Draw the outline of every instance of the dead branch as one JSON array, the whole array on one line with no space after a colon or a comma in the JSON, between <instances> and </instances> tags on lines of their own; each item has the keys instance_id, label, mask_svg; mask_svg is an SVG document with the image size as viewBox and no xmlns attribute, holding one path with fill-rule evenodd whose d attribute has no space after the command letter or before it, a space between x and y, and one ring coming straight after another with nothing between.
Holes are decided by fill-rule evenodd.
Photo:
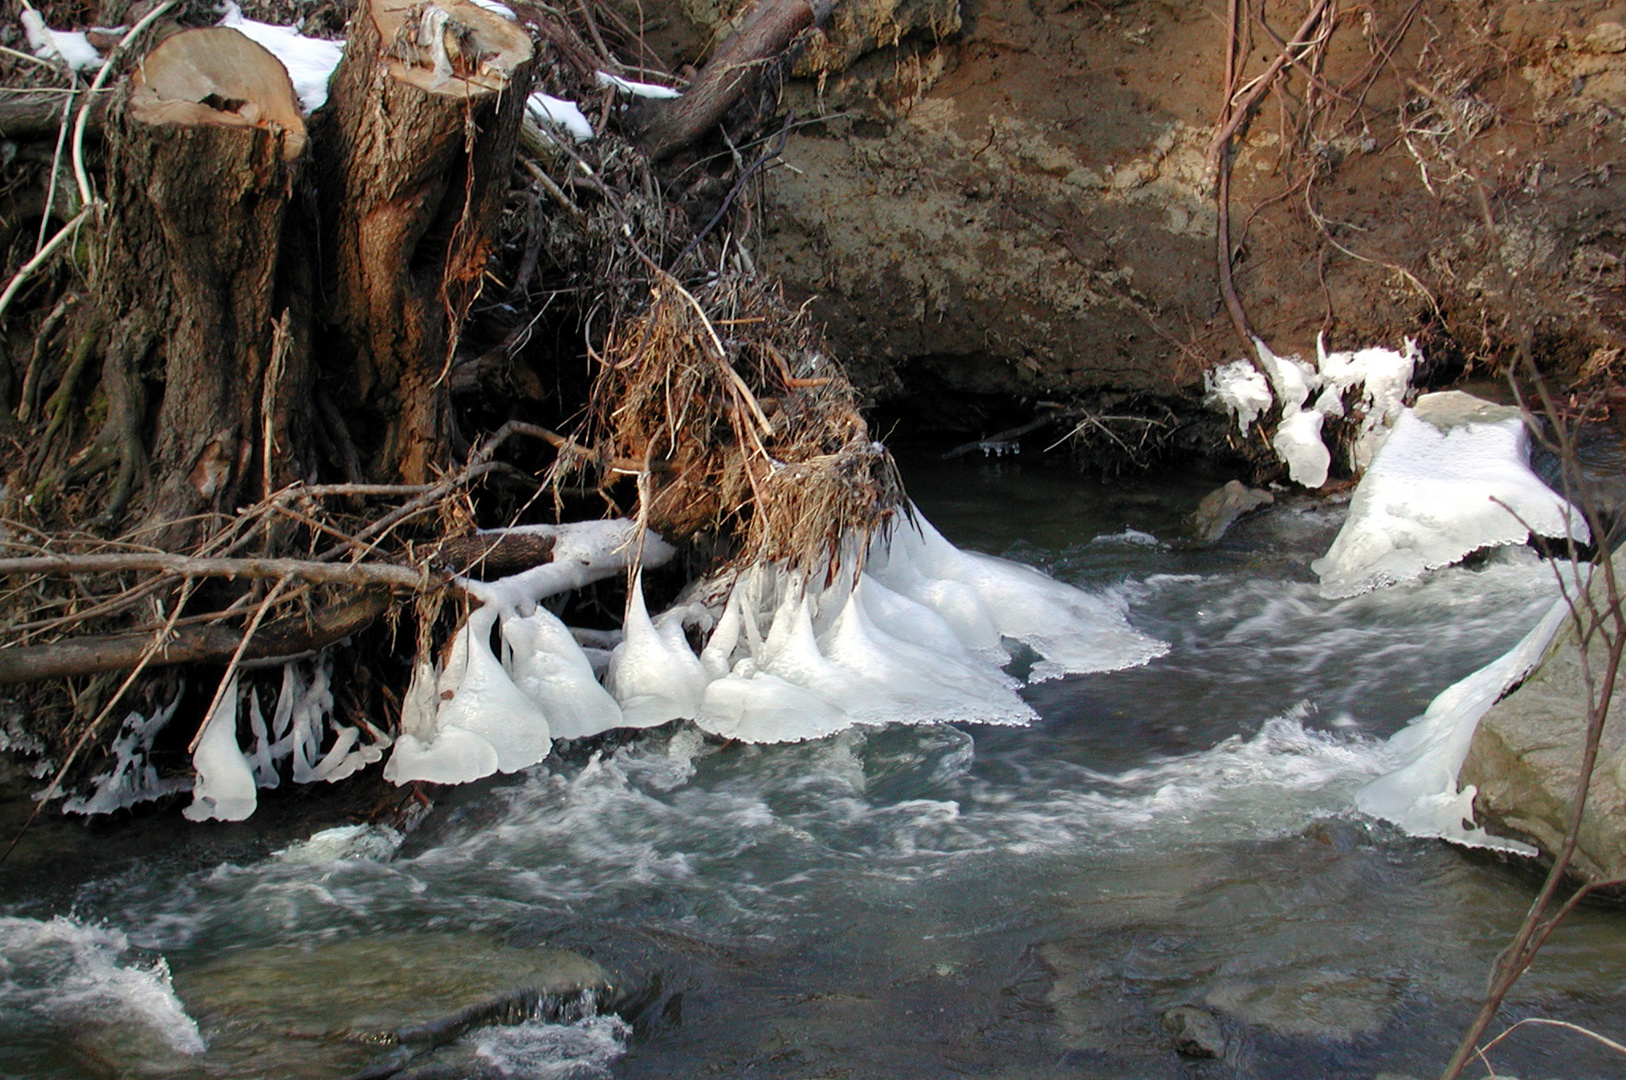
<instances>
[{"instance_id":1,"label":"dead branch","mask_svg":"<svg viewBox=\"0 0 1626 1080\"><path fill-rule=\"evenodd\" d=\"M261 625L244 648L244 632L217 625L192 626L157 632L158 648L154 650L154 632L73 638L49 644L0 649L0 685L88 675L136 668L151 651L145 666L152 667L192 663L223 664L240 651L244 662L292 656L320 649L359 632L389 609L394 600L388 590L374 588L360 593L345 602Z\"/></svg>"},{"instance_id":2,"label":"dead branch","mask_svg":"<svg viewBox=\"0 0 1626 1080\"><path fill-rule=\"evenodd\" d=\"M157 553L135 553L79 555L51 555L0 559L0 576L153 572L179 577L270 578L294 577L313 584L335 584L359 587L382 586L415 591L444 581L449 576L404 566L376 563L340 563L288 558L209 558Z\"/></svg>"},{"instance_id":3,"label":"dead branch","mask_svg":"<svg viewBox=\"0 0 1626 1080\"><path fill-rule=\"evenodd\" d=\"M67 91L42 91L38 93L9 96L0 101L0 137L14 140L57 133L62 123L64 111L72 100ZM112 94L104 92L93 99L87 118L87 128L100 131L104 125Z\"/></svg>"}]
</instances>

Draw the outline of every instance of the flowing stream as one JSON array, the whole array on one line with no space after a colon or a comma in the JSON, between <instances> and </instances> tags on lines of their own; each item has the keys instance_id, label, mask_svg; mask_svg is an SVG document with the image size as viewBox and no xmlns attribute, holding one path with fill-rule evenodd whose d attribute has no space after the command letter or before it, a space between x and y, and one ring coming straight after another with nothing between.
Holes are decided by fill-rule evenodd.
<instances>
[{"instance_id":1,"label":"flowing stream","mask_svg":"<svg viewBox=\"0 0 1626 1080\"><path fill-rule=\"evenodd\" d=\"M405 1077L1351 1077L1436 1074L1473 1010L1488 967L1534 892L1529 872L1364 820L1350 808L1353 791L1386 768L1384 741L1447 685L1510 648L1552 602L1551 571L1521 548L1415 585L1338 602L1320 600L1307 567L1335 535L1343 508L1287 500L1203 550L1179 544L1179 519L1215 481L1165 477L1101 484L1009 459L909 467L911 494L956 544L1021 559L1123 604L1133 625L1171 644L1169 654L1139 669L1039 684L1027 694L1043 720L1030 728L883 726L791 746L726 745L679 726L573 749L534 770L450 792L410 835L372 825L298 831L272 804L244 826L50 824L0 876L0 1077L344 1077L388 1058L386 1031L575 970L584 955L609 969L620 990L614 1014L581 997L541 1015L503 1015L406 1064ZM1611 910L1582 910L1561 930L1511 1000L1506 1017L1551 1016L1620 1037L1626 1006L1626 924ZM1535 1078L1622 1076L1626 1062L1565 1029L1529 1026L1491 1052L1497 1072ZM1201 1005L1219 1016L1230 1046L1221 1059L1194 1063L1176 1055L1158 1017L1177 1005Z\"/></svg>"}]
</instances>

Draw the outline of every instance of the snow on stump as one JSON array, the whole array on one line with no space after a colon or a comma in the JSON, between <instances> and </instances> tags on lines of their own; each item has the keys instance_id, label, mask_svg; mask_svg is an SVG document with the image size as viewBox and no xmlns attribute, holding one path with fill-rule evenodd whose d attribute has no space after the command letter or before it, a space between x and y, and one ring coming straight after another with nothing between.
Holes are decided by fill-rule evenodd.
<instances>
[{"instance_id":1,"label":"snow on stump","mask_svg":"<svg viewBox=\"0 0 1626 1080\"><path fill-rule=\"evenodd\" d=\"M1325 557L1312 563L1326 598L1344 598L1383 586L1414 580L1431 570L1452 564L1478 549L1527 542L1532 532L1543 537L1590 539L1582 517L1529 469L1529 436L1519 409L1494 404L1458 391L1424 395L1413 408L1402 412L1357 489L1346 521Z\"/></svg>"}]
</instances>

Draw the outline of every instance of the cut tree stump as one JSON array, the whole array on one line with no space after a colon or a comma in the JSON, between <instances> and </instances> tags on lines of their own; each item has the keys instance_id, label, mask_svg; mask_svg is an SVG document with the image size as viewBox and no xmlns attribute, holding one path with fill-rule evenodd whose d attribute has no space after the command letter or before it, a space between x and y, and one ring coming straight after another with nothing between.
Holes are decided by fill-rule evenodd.
<instances>
[{"instance_id":1,"label":"cut tree stump","mask_svg":"<svg viewBox=\"0 0 1626 1080\"><path fill-rule=\"evenodd\" d=\"M175 33L150 52L131 78L127 99L111 125L110 239L99 282L112 326L103 379L109 398L108 418L95 447L117 469L112 510L117 511L146 464L144 385L156 377L164 386L149 463L155 487L146 510L151 542L169 550L186 550L199 534L198 515L233 508L268 477L274 484L294 478L285 451L306 441L295 431L306 411L294 407L309 382L305 358L277 348L273 322L279 313L278 282L286 212L307 134L287 71L269 52L234 29L208 28Z\"/></svg>"},{"instance_id":2,"label":"cut tree stump","mask_svg":"<svg viewBox=\"0 0 1626 1080\"><path fill-rule=\"evenodd\" d=\"M531 39L517 23L464 0L412 3L407 0L372 0L359 8L330 90L331 114L318 134L325 244L332 260L326 283L329 317L355 355L355 382L350 397L374 452L369 475L423 483L450 461L453 433L447 375L458 332L479 287L504 199L534 62Z\"/></svg>"}]
</instances>

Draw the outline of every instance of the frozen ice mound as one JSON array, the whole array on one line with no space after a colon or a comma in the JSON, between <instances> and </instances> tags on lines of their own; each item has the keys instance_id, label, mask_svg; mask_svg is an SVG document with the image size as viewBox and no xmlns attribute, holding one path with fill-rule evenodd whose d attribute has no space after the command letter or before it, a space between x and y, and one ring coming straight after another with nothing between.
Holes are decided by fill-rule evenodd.
<instances>
[{"instance_id":1,"label":"frozen ice mound","mask_svg":"<svg viewBox=\"0 0 1626 1080\"><path fill-rule=\"evenodd\" d=\"M1563 498L1546 486L1529 468L1529 435L1518 409L1493 405L1459 391L1424 395L1413 409L1402 411L1356 491L1345 523L1325 556L1311 564L1326 598L1344 598L1382 586L1410 581L1482 548L1524 543L1532 532L1547 537L1589 539L1587 525Z\"/></svg>"},{"instance_id":2,"label":"frozen ice mound","mask_svg":"<svg viewBox=\"0 0 1626 1080\"><path fill-rule=\"evenodd\" d=\"M855 551L826 582L777 565L750 567L725 580L702 583L671 608L653 617L646 606L641 570L633 574L622 631L601 685L577 636L537 601L631 565L634 534L626 521L559 528L553 563L499 582L467 584L483 605L471 613L441 668L421 662L404 701L401 732L384 775L394 782L459 783L536 764L548 754L552 740L686 720L715 735L759 744L817 739L856 724L963 722L1021 725L1035 716L1020 694L1021 681L1002 670L1011 660L1007 642L1021 642L1039 656L1030 676L1036 680L1134 666L1162 654L1167 646L1133 629L1117 606L1017 563L956 549L917 513L887 538L874 541L860 572ZM643 565L654 566L673 554L657 537L645 537Z\"/></svg>"},{"instance_id":3,"label":"frozen ice mound","mask_svg":"<svg viewBox=\"0 0 1626 1080\"><path fill-rule=\"evenodd\" d=\"M541 602L548 598L626 570L641 558L644 565L658 566L673 556L674 548L625 519L507 530L550 535L555 542L550 562L492 583L464 581L464 589L482 605L470 612L439 668L420 658L403 704L400 735L383 775L392 782L467 783L498 772L513 772L539 763L550 753L554 738L575 738L629 725L625 709L598 684L589 659L568 629ZM501 659L493 646L494 636L501 646Z\"/></svg>"}]
</instances>

